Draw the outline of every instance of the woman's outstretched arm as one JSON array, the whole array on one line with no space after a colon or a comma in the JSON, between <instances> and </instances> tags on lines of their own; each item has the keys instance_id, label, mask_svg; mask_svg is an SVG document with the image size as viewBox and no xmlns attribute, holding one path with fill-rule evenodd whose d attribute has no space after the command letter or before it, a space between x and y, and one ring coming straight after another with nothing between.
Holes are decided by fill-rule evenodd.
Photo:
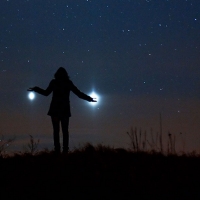
<instances>
[{"instance_id":1,"label":"woman's outstretched arm","mask_svg":"<svg viewBox=\"0 0 200 200\"><path fill-rule=\"evenodd\" d=\"M45 90L41 88L36 86L34 87L29 88L28 91L33 91L45 96L48 96L53 90L53 81L51 81L49 85L46 89L47 90Z\"/></svg>"},{"instance_id":2,"label":"woman's outstretched arm","mask_svg":"<svg viewBox=\"0 0 200 200\"><path fill-rule=\"evenodd\" d=\"M86 100L90 102L97 102L95 99L87 95L82 92L71 82L71 91L75 94L80 98Z\"/></svg>"}]
</instances>

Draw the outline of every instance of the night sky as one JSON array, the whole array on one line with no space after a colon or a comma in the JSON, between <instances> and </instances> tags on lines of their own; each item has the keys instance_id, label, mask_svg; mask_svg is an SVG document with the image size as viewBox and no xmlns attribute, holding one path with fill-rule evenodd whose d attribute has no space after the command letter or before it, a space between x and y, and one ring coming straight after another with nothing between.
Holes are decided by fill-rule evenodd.
<instances>
[{"instance_id":1,"label":"night sky","mask_svg":"<svg viewBox=\"0 0 200 200\"><path fill-rule=\"evenodd\" d=\"M159 123L159 117L161 113L162 120L164 143L167 144L168 132L176 136L176 144L179 150L195 150L200 151L200 95L199 91L200 81L200 0L194 0L48 0L0 0L0 22L1 26L0 39L0 134L7 138L15 136L15 141L10 148L22 150L27 144L30 135L40 140L40 148L53 148L53 142L51 120L47 114L52 95L47 97L37 94L34 100L29 100L27 89L34 86L38 86L46 89L58 68L62 66L67 70L72 81L80 90L89 95L92 91L99 95L96 105L92 105L71 93L71 109L72 115L69 128L70 138L70 149L81 146L88 141L94 144L99 143L116 147L129 147L130 141L126 132L135 127L150 134L151 127L155 134L160 130Z\"/></svg>"}]
</instances>

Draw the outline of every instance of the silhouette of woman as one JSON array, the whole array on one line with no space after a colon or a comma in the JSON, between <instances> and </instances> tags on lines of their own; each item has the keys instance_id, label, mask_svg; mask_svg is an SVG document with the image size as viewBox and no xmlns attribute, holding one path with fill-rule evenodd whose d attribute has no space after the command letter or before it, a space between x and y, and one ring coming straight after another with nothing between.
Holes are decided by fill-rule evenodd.
<instances>
[{"instance_id":1,"label":"silhouette of woman","mask_svg":"<svg viewBox=\"0 0 200 200\"><path fill-rule=\"evenodd\" d=\"M96 102L96 100L80 91L73 83L70 79L66 70L62 67L60 67L56 72L54 75L55 80L54 78L49 84L49 85L46 90L40 88L36 86L28 89L28 91L33 91L45 96L47 96L52 92L53 92L52 99L49 110L47 114L51 116L51 119L53 127L53 129L54 149L56 153L60 153L60 138L59 134L60 130L60 122L61 124L63 136L63 152L68 152L69 148L69 134L68 130L69 122L69 117L71 117L70 107L70 103L69 99L70 95L70 90L80 98L86 100L90 102Z\"/></svg>"}]
</instances>

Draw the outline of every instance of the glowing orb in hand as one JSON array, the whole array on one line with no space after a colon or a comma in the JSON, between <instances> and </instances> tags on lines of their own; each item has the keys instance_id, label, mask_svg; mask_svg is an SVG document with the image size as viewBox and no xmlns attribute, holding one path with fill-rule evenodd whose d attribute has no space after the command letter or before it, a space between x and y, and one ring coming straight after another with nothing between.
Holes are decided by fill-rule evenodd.
<instances>
[{"instance_id":1,"label":"glowing orb in hand","mask_svg":"<svg viewBox=\"0 0 200 200\"><path fill-rule=\"evenodd\" d=\"M28 97L30 100L34 100L35 96L36 95L32 92L31 91L28 95Z\"/></svg>"},{"instance_id":2,"label":"glowing orb in hand","mask_svg":"<svg viewBox=\"0 0 200 200\"><path fill-rule=\"evenodd\" d=\"M99 104L99 102L100 98L98 94L94 92L92 92L92 93L88 95L91 97L96 101L98 102L90 102L88 103L92 106L95 106Z\"/></svg>"}]
</instances>

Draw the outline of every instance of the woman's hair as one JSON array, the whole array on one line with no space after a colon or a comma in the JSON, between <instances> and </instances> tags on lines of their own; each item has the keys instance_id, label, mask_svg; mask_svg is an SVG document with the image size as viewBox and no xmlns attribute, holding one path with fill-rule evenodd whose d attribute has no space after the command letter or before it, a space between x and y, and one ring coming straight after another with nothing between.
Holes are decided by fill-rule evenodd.
<instances>
[{"instance_id":1,"label":"woman's hair","mask_svg":"<svg viewBox=\"0 0 200 200\"><path fill-rule=\"evenodd\" d=\"M54 78L57 80L67 80L65 81L69 80L69 76L66 70L62 67L60 67L56 72L54 75Z\"/></svg>"}]
</instances>

